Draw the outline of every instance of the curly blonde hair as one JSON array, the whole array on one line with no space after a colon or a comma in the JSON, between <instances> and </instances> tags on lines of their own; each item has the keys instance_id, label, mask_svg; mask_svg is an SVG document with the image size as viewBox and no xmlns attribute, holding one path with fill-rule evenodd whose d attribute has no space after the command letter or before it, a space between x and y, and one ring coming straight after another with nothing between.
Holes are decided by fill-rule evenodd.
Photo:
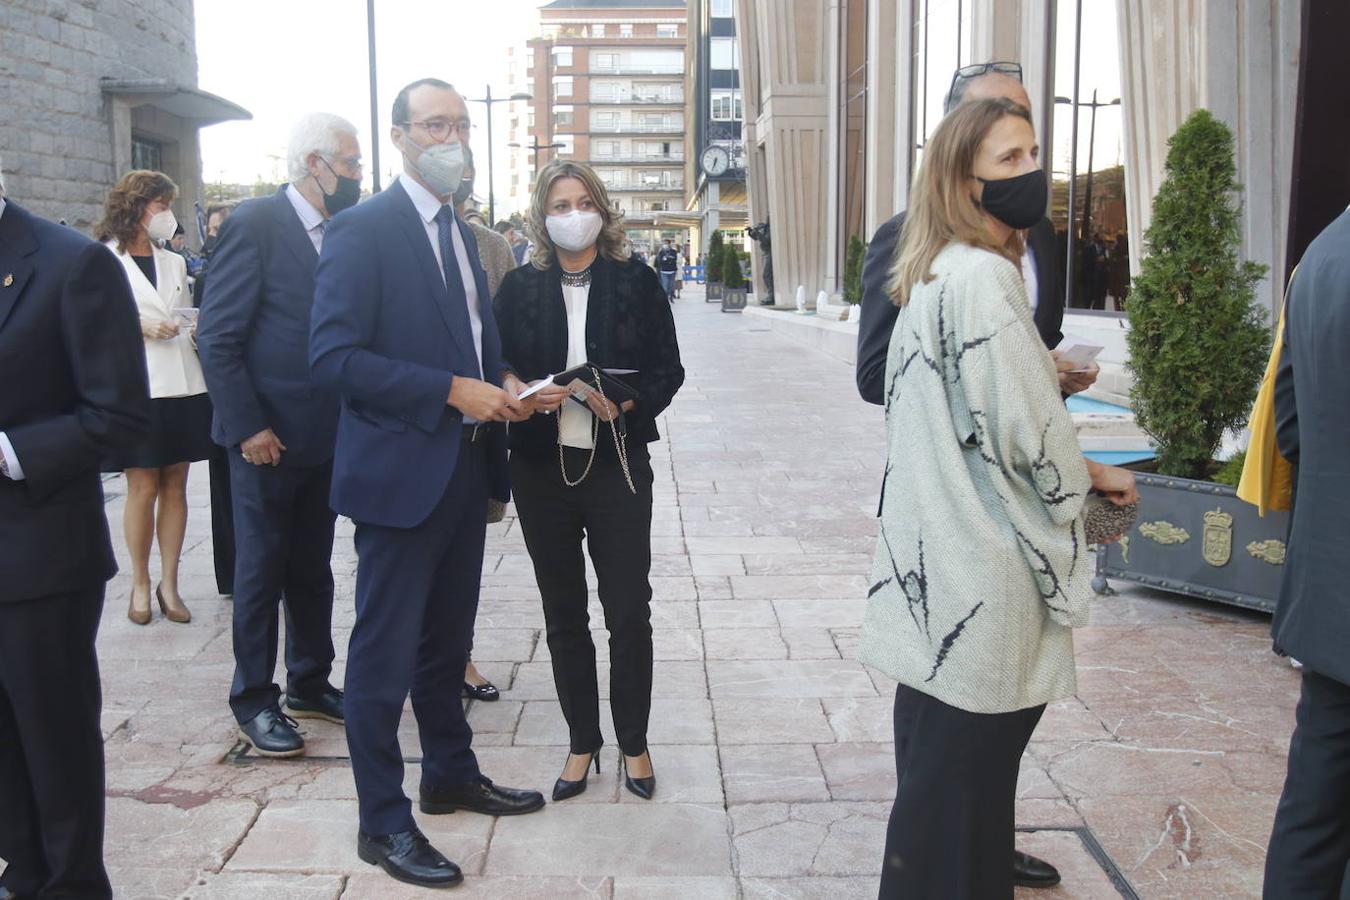
<instances>
[{"instance_id":1,"label":"curly blonde hair","mask_svg":"<svg viewBox=\"0 0 1350 900\"><path fill-rule=\"evenodd\" d=\"M623 214L612 204L606 187L594 170L585 164L575 161L555 159L549 163L538 173L527 221L528 234L532 242L530 262L536 269L545 270L551 267L555 258L555 249L545 225L547 199L554 183L562 178L575 178L583 184L603 219L603 225L596 242L598 254L619 262L626 261L629 257L627 237L622 226Z\"/></svg>"},{"instance_id":2,"label":"curly blonde hair","mask_svg":"<svg viewBox=\"0 0 1350 900\"><path fill-rule=\"evenodd\" d=\"M142 222L147 207L156 200L171 204L177 197L178 189L175 183L162 173L148 170L133 170L124 175L109 193L105 205L104 216L95 228L95 237L100 243L115 239L118 252L125 252L129 244L136 240L142 229Z\"/></svg>"}]
</instances>

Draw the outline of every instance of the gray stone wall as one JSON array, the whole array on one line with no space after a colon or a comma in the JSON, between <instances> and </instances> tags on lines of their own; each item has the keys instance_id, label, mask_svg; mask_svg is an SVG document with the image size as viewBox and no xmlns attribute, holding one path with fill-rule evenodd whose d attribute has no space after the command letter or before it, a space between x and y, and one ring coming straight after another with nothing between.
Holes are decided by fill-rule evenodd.
<instances>
[{"instance_id":1,"label":"gray stone wall","mask_svg":"<svg viewBox=\"0 0 1350 900\"><path fill-rule=\"evenodd\" d=\"M162 78L195 87L197 76L193 0L3 0L0 6L0 147L7 195L39 215L62 220L88 234L100 216L105 195L121 173L114 169L113 105L101 92L100 79ZM182 154L181 164L190 167L185 179L195 184L200 174L194 134L189 155Z\"/></svg>"}]
</instances>

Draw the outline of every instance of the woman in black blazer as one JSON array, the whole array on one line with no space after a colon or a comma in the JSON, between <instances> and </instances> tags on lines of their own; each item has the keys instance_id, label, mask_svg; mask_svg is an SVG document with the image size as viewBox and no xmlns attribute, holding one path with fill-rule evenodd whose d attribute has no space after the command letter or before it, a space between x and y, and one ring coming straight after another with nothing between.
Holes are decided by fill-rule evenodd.
<instances>
[{"instance_id":1,"label":"woman in black blazer","mask_svg":"<svg viewBox=\"0 0 1350 900\"><path fill-rule=\"evenodd\" d=\"M602 745L595 654L589 628L583 536L595 568L611 646L611 704L628 790L649 800L656 784L646 741L653 670L649 572L653 474L646 445L658 438L656 421L684 380L670 305L653 270L629 259L621 219L598 176L584 164L559 160L540 171L529 216L534 245L529 264L508 273L494 302L506 363L522 381L533 384L584 362L608 370L637 370L617 378L636 391L636 398L617 404L603 391L593 391L583 406L562 386L549 386L534 395L537 415L510 427L511 472L515 502L541 594L557 690L570 733L570 753L552 796L558 801L585 791L587 772Z\"/></svg>"}]
</instances>

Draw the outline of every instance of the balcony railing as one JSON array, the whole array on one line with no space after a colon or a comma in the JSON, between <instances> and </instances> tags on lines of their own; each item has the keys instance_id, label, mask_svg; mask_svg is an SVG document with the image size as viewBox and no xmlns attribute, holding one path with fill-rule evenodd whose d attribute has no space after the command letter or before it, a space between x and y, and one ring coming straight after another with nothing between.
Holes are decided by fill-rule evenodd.
<instances>
[{"instance_id":1,"label":"balcony railing","mask_svg":"<svg viewBox=\"0 0 1350 900\"><path fill-rule=\"evenodd\" d=\"M655 124L637 123L598 123L592 122L590 127L591 133L607 133L668 134L680 134L683 130L683 125L676 123Z\"/></svg>"},{"instance_id":2,"label":"balcony railing","mask_svg":"<svg viewBox=\"0 0 1350 900\"><path fill-rule=\"evenodd\" d=\"M622 164L659 165L683 165L685 158L683 154L657 155L624 153L611 155L593 154L590 162L597 164Z\"/></svg>"},{"instance_id":3,"label":"balcony railing","mask_svg":"<svg viewBox=\"0 0 1350 900\"><path fill-rule=\"evenodd\" d=\"M684 64L676 65L671 64L661 65L638 65L626 63L615 63L611 64L591 63L590 74L604 74L608 75L617 74L643 75L684 74Z\"/></svg>"},{"instance_id":4,"label":"balcony railing","mask_svg":"<svg viewBox=\"0 0 1350 900\"><path fill-rule=\"evenodd\" d=\"M677 95L626 95L618 97L601 97L591 96L590 102L595 105L682 105L685 101L682 91Z\"/></svg>"},{"instance_id":5,"label":"balcony railing","mask_svg":"<svg viewBox=\"0 0 1350 900\"><path fill-rule=\"evenodd\" d=\"M626 181L606 181L606 186L609 191L629 193L634 192L680 192L684 190L683 182L673 183L660 183L656 184Z\"/></svg>"}]
</instances>

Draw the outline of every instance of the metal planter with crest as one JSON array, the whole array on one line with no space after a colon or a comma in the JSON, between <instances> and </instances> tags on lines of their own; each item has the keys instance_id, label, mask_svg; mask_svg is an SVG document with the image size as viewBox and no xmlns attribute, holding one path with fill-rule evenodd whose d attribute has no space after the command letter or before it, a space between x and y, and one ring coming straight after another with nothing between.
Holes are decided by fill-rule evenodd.
<instances>
[{"instance_id":1,"label":"metal planter with crest","mask_svg":"<svg viewBox=\"0 0 1350 900\"><path fill-rule=\"evenodd\" d=\"M1268 612L1273 611L1279 594L1290 514L1276 510L1261 518L1255 507L1238 499L1234 487L1178 477L1136 473L1140 502L1138 519L1128 535L1118 543L1098 547L1095 588L1100 594L1109 591L1108 579L1120 579L1186 595Z\"/></svg>"}]
</instances>

